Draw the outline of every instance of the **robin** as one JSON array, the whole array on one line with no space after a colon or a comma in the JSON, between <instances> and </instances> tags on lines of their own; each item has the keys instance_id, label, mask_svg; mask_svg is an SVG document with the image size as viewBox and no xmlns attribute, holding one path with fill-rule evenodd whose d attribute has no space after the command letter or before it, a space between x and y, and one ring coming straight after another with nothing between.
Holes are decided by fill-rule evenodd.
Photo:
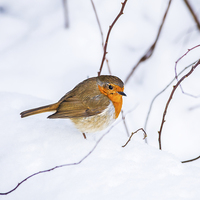
<instances>
[{"instance_id":1,"label":"robin","mask_svg":"<svg viewBox=\"0 0 200 200\"><path fill-rule=\"evenodd\" d=\"M67 118L71 119L77 129L79 129L83 134L84 138L86 138L85 133L100 131L106 128L113 123L120 113L122 105L122 96L127 96L124 92L124 84L121 79L115 76L105 75L101 75L101 76L89 78L83 81L76 86L72 90L67 93L56 103L24 111L20 114L22 118L32 115L51 111L55 111L55 113L47 117L51 119L58 118Z\"/></svg>"}]
</instances>

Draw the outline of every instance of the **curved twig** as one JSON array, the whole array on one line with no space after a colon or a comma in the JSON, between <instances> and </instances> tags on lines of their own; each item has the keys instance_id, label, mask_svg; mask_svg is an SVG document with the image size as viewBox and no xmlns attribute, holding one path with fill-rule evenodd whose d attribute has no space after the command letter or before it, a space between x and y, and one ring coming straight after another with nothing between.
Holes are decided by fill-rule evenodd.
<instances>
[{"instance_id":1,"label":"curved twig","mask_svg":"<svg viewBox=\"0 0 200 200\"><path fill-rule=\"evenodd\" d=\"M162 149L161 144L161 135L163 127L165 121L165 117L168 109L168 107L171 101L174 94L174 93L179 85L180 85L183 80L192 74L192 73L195 69L200 63L200 59L199 59L196 64L192 66L190 71L179 80L176 85L174 85L171 93L167 102L164 110L161 124L160 129L158 132L159 136L158 140L159 142L159 147L160 151Z\"/></svg>"},{"instance_id":2,"label":"curved twig","mask_svg":"<svg viewBox=\"0 0 200 200\"><path fill-rule=\"evenodd\" d=\"M196 24L198 29L200 30L200 23L197 16L194 11L192 7L188 1L189 0L184 0L184 1L190 12Z\"/></svg>"},{"instance_id":3,"label":"curved twig","mask_svg":"<svg viewBox=\"0 0 200 200\"><path fill-rule=\"evenodd\" d=\"M125 81L125 85L126 84L135 71L139 65L141 63L145 61L151 57L154 51L156 45L160 36L161 31L163 27L166 17L170 7L171 3L172 0L169 0L169 2L167 8L163 17L162 22L159 28L156 38L154 42L146 52L145 55L144 54L133 68L127 77Z\"/></svg>"},{"instance_id":4,"label":"curved twig","mask_svg":"<svg viewBox=\"0 0 200 200\"><path fill-rule=\"evenodd\" d=\"M200 156L197 157L193 159L183 161L180 163L186 163L194 161L198 159L200 159Z\"/></svg>"},{"instance_id":5,"label":"curved twig","mask_svg":"<svg viewBox=\"0 0 200 200\"><path fill-rule=\"evenodd\" d=\"M141 128L139 129L134 132L132 132L132 133L128 140L125 144L126 145L121 146L124 147L129 143L131 139L134 134L141 130L142 132L143 130L144 136L143 140L144 139L148 136L147 135L145 131L143 128Z\"/></svg>"},{"instance_id":6,"label":"curved twig","mask_svg":"<svg viewBox=\"0 0 200 200\"><path fill-rule=\"evenodd\" d=\"M0 195L7 195L11 193L17 189L21 184L33 177L37 175L49 172L59 168L66 167L70 166L77 165L81 164L85 159L91 155L96 148L100 142L104 137L106 135L110 132L112 128L120 122L121 122L121 120L119 121L112 126L111 126L109 130L101 136L94 146L80 161L72 163L64 164L56 166L52 168L36 172L31 175L27 177L21 181L12 189L7 192L1 192Z\"/></svg>"},{"instance_id":7,"label":"curved twig","mask_svg":"<svg viewBox=\"0 0 200 200\"><path fill-rule=\"evenodd\" d=\"M197 45L187 50L187 52L180 57L175 63L175 77L178 82L177 68L177 65L180 60L184 57L192 50L198 47L200 47L200 43L199 45ZM199 98L199 96L197 96L184 92L184 91L181 84L180 83L180 88L183 94L190 96L194 98Z\"/></svg>"},{"instance_id":8,"label":"curved twig","mask_svg":"<svg viewBox=\"0 0 200 200\"><path fill-rule=\"evenodd\" d=\"M146 118L144 128L145 131L147 128L148 121L152 108L154 102L157 98L159 96L174 82L174 80L176 80L175 76L173 79L173 80L169 81L171 82L163 89L157 94L155 95L150 104L148 112ZM187 69L196 63L198 61L195 61L195 62L186 67L180 72L179 72L178 76L179 76Z\"/></svg>"}]
</instances>

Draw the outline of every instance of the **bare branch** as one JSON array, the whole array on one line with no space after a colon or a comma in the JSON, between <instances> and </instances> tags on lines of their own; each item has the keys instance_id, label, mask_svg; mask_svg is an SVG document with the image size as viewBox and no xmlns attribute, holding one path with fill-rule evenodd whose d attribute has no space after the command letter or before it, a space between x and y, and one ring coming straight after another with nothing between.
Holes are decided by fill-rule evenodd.
<instances>
[{"instance_id":1,"label":"bare branch","mask_svg":"<svg viewBox=\"0 0 200 200\"><path fill-rule=\"evenodd\" d=\"M69 28L69 20L68 7L67 0L61 0L63 1L64 15L64 19L65 23L64 21L65 25L65 28Z\"/></svg>"},{"instance_id":2,"label":"bare branch","mask_svg":"<svg viewBox=\"0 0 200 200\"><path fill-rule=\"evenodd\" d=\"M124 123L125 129L128 137L130 137L128 128L125 120L125 116L123 110L121 110L123 123Z\"/></svg>"},{"instance_id":3,"label":"bare branch","mask_svg":"<svg viewBox=\"0 0 200 200\"><path fill-rule=\"evenodd\" d=\"M186 163L194 161L198 159L200 159L200 156L197 157L193 159L182 161L182 163Z\"/></svg>"},{"instance_id":4,"label":"bare branch","mask_svg":"<svg viewBox=\"0 0 200 200\"><path fill-rule=\"evenodd\" d=\"M127 0L125 0L122 4L122 5L121 9L119 13L111 25L110 25L107 35L104 47L104 53L102 59L102 60L98 74L98 76L100 76L103 66L107 52L107 46L110 34L111 31L113 27L119 18L123 13L123 11L127 2Z\"/></svg>"},{"instance_id":5,"label":"bare branch","mask_svg":"<svg viewBox=\"0 0 200 200\"><path fill-rule=\"evenodd\" d=\"M200 108L200 105L195 105L197 106L193 106L188 109L190 111L192 111L196 109Z\"/></svg>"},{"instance_id":6,"label":"bare branch","mask_svg":"<svg viewBox=\"0 0 200 200\"><path fill-rule=\"evenodd\" d=\"M166 17L170 7L171 3L172 0L169 0L169 2L167 8L163 17L162 22L159 28L156 38L154 42L146 52L140 59L137 63L133 68L127 77L125 81L125 85L126 84L137 68L141 63L145 61L151 57L154 51L156 45L160 36L161 31L163 27Z\"/></svg>"},{"instance_id":7,"label":"bare branch","mask_svg":"<svg viewBox=\"0 0 200 200\"><path fill-rule=\"evenodd\" d=\"M91 0L91 2L95 15L97 21L101 36L102 43L102 47L104 47L104 38L103 33L100 22L96 9L94 4L93 0Z\"/></svg>"},{"instance_id":8,"label":"bare branch","mask_svg":"<svg viewBox=\"0 0 200 200\"><path fill-rule=\"evenodd\" d=\"M175 92L177 88L181 83L184 79L191 75L195 69L200 63L200 59L199 59L196 64L192 66L190 71L179 80L176 85L174 85L171 93L167 102L164 110L161 124L160 129L158 132L159 136L158 140L159 142L159 149L162 149L161 144L161 135L163 127L165 120L165 118L168 108L169 105Z\"/></svg>"},{"instance_id":9,"label":"bare branch","mask_svg":"<svg viewBox=\"0 0 200 200\"><path fill-rule=\"evenodd\" d=\"M100 22L96 9L94 4L93 0L91 0L91 3L95 14L98 25L100 31L102 43L102 47L104 51L104 38L103 33ZM105 57L108 69L110 76L111 74L111 72L108 59Z\"/></svg>"},{"instance_id":10,"label":"bare branch","mask_svg":"<svg viewBox=\"0 0 200 200\"><path fill-rule=\"evenodd\" d=\"M195 45L197 46L192 47L194 48L188 49L188 51L179 58L175 63L175 77L177 80L178 82L177 69L177 65L180 60L184 57L192 50L198 47L200 47L200 45ZM181 84L180 83L180 88L183 94L190 96L194 98L199 98L199 95L197 96L184 92L184 91Z\"/></svg>"},{"instance_id":11,"label":"bare branch","mask_svg":"<svg viewBox=\"0 0 200 200\"><path fill-rule=\"evenodd\" d=\"M7 192L0 193L0 195L7 195L11 193L17 189L21 184L33 177L37 175L53 171L53 170L64 167L72 166L81 164L82 162L92 154L98 145L104 137L105 136L110 132L112 128L120 122L122 122L120 121L122 120L118 121L118 123L116 123L112 126L111 126L109 130L101 136L94 146L80 161L72 163L65 164L59 165L49 169L36 172L29 176L24 179L17 184L14 188Z\"/></svg>"},{"instance_id":12,"label":"bare branch","mask_svg":"<svg viewBox=\"0 0 200 200\"><path fill-rule=\"evenodd\" d=\"M200 30L200 23L197 16L196 15L193 9L188 1L189 0L184 0L184 1L190 12L196 24L198 29Z\"/></svg>"},{"instance_id":13,"label":"bare branch","mask_svg":"<svg viewBox=\"0 0 200 200\"><path fill-rule=\"evenodd\" d=\"M134 132L132 132L132 133L125 145L121 146L124 147L130 142L130 141L133 135L139 131L142 130L144 134L144 138L143 138L144 140L147 136L147 135L144 129L142 128L139 129Z\"/></svg>"},{"instance_id":14,"label":"bare branch","mask_svg":"<svg viewBox=\"0 0 200 200\"><path fill-rule=\"evenodd\" d=\"M146 118L145 122L144 129L146 132L148 120L151 112L152 108L154 102L157 98L159 96L173 83L176 79L174 76L173 80L171 80L169 84L162 90L157 94L155 95L150 104L150 105ZM198 61L195 61L195 62L184 68L177 76L179 76L187 69L196 63Z\"/></svg>"}]
</instances>

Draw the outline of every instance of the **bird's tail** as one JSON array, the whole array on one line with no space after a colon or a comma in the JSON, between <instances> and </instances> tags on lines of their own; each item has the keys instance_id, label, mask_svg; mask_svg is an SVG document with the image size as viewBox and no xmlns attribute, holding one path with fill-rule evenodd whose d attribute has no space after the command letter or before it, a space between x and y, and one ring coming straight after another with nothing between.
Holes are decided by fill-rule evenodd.
<instances>
[{"instance_id":1,"label":"bird's tail","mask_svg":"<svg viewBox=\"0 0 200 200\"><path fill-rule=\"evenodd\" d=\"M59 104L60 103L54 103L56 104L51 104L49 105L36 108L24 111L20 113L21 117L23 118L28 116L37 114L45 112L54 111L58 108Z\"/></svg>"}]
</instances>

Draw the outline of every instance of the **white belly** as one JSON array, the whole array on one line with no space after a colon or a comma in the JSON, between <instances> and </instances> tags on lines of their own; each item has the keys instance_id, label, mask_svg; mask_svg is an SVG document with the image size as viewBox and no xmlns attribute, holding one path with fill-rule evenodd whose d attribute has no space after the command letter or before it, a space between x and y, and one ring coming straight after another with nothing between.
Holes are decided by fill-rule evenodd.
<instances>
[{"instance_id":1,"label":"white belly","mask_svg":"<svg viewBox=\"0 0 200 200\"><path fill-rule=\"evenodd\" d=\"M100 114L88 117L71 118L72 122L75 124L76 128L80 130L83 133L90 133L100 131L106 128L110 125L115 121L115 110L114 106L112 102L110 102L109 106L101 113Z\"/></svg>"}]
</instances>

